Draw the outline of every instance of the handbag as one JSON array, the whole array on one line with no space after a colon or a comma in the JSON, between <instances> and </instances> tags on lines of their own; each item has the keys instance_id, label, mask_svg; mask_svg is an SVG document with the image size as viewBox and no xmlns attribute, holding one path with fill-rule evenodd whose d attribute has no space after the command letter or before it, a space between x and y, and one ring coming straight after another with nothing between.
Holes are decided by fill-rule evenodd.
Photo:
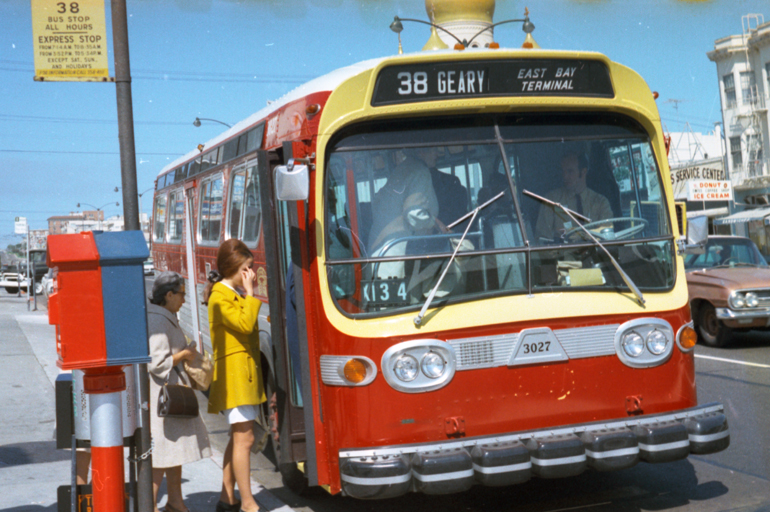
<instances>
[{"instance_id":1,"label":"handbag","mask_svg":"<svg viewBox=\"0 0 770 512\"><path fill-rule=\"evenodd\" d=\"M166 380L161 387L158 398L157 413L159 417L164 418L168 417L187 418L197 417L199 413L199 406L197 398L193 389L187 385L181 384L168 384L168 375ZM180 382L184 382L178 369L174 367L180 378Z\"/></svg>"},{"instance_id":2,"label":"handbag","mask_svg":"<svg viewBox=\"0 0 770 512\"><path fill-rule=\"evenodd\" d=\"M206 354L197 353L195 358L191 361L184 361L183 366L189 378L191 386L194 390L204 391L208 390L213 379L213 364L210 357Z\"/></svg>"}]
</instances>

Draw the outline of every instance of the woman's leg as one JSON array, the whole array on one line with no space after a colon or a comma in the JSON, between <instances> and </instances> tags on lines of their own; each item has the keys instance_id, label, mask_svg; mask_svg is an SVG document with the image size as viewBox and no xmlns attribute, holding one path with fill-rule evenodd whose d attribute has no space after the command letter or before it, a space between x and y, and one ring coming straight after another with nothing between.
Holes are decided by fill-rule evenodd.
<instances>
[{"instance_id":1,"label":"woman's leg","mask_svg":"<svg viewBox=\"0 0 770 512\"><path fill-rule=\"evenodd\" d=\"M232 440L233 444L232 459L232 465L241 498L241 509L246 512L256 512L259 508L251 493L250 483L250 451L254 441L253 427L254 421L250 421L232 424Z\"/></svg>"},{"instance_id":2,"label":"woman's leg","mask_svg":"<svg viewBox=\"0 0 770 512\"><path fill-rule=\"evenodd\" d=\"M181 485L182 469L181 465L176 467L166 468L166 475L168 498L167 503L171 505L173 508L183 512L188 512L183 500Z\"/></svg>"},{"instance_id":3,"label":"woman's leg","mask_svg":"<svg viewBox=\"0 0 770 512\"><path fill-rule=\"evenodd\" d=\"M166 468L153 468L152 471L153 488L154 504L154 512L159 512L158 505L157 507L158 499L158 492L164 476Z\"/></svg>"},{"instance_id":4,"label":"woman's leg","mask_svg":"<svg viewBox=\"0 0 770 512\"><path fill-rule=\"evenodd\" d=\"M232 430L231 435L223 457L223 480L220 501L229 504L235 504L237 501L235 497L235 475L233 471L232 459L233 449L233 443Z\"/></svg>"}]
</instances>

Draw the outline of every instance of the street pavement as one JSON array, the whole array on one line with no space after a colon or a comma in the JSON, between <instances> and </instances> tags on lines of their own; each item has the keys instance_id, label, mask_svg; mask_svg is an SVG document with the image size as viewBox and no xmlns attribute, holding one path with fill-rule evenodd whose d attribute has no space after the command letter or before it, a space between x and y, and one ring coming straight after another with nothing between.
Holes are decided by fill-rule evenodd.
<instances>
[{"instance_id":1,"label":"street pavement","mask_svg":"<svg viewBox=\"0 0 770 512\"><path fill-rule=\"evenodd\" d=\"M45 298L38 299L38 311L30 311L26 295L17 297L0 290L0 512L57 511L57 488L71 482L71 454L69 450L57 450L54 438L55 426L55 402L54 383L60 371L56 365L55 330L48 322ZM182 488L187 506L194 512L214 511L219 495L222 478L222 453L228 441L228 426L222 416L205 414L205 398L200 394L202 415L209 431L213 456L184 466ZM252 492L263 511L289 512L293 510L252 478ZM252 456L252 469L265 471L256 457ZM165 483L160 492L160 507L165 506Z\"/></svg>"}]
</instances>

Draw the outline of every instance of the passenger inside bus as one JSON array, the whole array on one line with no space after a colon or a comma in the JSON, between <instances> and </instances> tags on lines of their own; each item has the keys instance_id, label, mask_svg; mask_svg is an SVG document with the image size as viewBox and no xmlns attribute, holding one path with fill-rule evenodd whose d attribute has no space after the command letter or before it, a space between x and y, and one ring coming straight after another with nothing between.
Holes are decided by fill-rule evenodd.
<instances>
[{"instance_id":1,"label":"passenger inside bus","mask_svg":"<svg viewBox=\"0 0 770 512\"><path fill-rule=\"evenodd\" d=\"M607 198L587 187L586 180L589 172L587 159L583 153L578 151L564 152L560 160L562 175L562 187L549 191L545 197L589 218L591 222L613 218L613 213ZM565 232L578 226L563 210L543 203L540 210L536 226L536 234L539 242L552 243L560 243Z\"/></svg>"}]
</instances>

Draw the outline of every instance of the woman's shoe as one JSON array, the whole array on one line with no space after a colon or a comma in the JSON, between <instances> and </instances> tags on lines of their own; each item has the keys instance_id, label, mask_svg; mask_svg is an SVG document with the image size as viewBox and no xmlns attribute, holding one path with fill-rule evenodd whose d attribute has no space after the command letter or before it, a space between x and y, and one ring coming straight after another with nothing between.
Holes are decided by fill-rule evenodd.
<instances>
[{"instance_id":1,"label":"woman's shoe","mask_svg":"<svg viewBox=\"0 0 770 512\"><path fill-rule=\"evenodd\" d=\"M217 504L216 508L216 512L239 512L241 503L240 501L233 504L228 504L220 500Z\"/></svg>"},{"instance_id":2,"label":"woman's shoe","mask_svg":"<svg viewBox=\"0 0 770 512\"><path fill-rule=\"evenodd\" d=\"M164 511L167 512L182 512L181 510L169 504L168 504L164 507ZM189 512L189 508L188 511Z\"/></svg>"}]
</instances>

